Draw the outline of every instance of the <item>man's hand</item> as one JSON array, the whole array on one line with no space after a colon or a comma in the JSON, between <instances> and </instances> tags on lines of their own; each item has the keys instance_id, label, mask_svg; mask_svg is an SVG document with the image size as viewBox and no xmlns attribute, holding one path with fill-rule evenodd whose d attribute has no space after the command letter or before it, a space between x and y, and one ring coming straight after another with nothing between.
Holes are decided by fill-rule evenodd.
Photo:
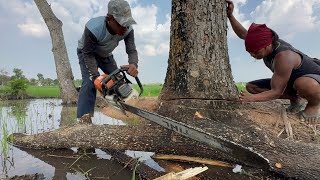
<instances>
[{"instance_id":1,"label":"man's hand","mask_svg":"<svg viewBox=\"0 0 320 180\"><path fill-rule=\"evenodd\" d=\"M227 7L227 15L229 18L232 14L234 9L234 5L232 1L230 0L226 0L227 4L228 4Z\"/></svg>"},{"instance_id":2,"label":"man's hand","mask_svg":"<svg viewBox=\"0 0 320 180\"><path fill-rule=\"evenodd\" d=\"M252 102L253 101L251 95L248 95L250 94L244 91L240 91L240 93L239 97L241 102Z\"/></svg>"},{"instance_id":3,"label":"man's hand","mask_svg":"<svg viewBox=\"0 0 320 180\"><path fill-rule=\"evenodd\" d=\"M127 65L119 66L122 68L128 68L128 69L127 73L133 77L136 77L138 75L138 71L136 66L134 64L131 64Z\"/></svg>"}]
</instances>

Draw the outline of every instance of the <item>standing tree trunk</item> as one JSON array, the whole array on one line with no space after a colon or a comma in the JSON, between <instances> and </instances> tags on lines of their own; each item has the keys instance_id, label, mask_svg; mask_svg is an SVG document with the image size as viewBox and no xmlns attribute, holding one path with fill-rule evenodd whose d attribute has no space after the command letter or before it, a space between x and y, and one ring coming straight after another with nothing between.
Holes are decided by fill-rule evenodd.
<instances>
[{"instance_id":1,"label":"standing tree trunk","mask_svg":"<svg viewBox=\"0 0 320 180\"><path fill-rule=\"evenodd\" d=\"M62 22L55 16L46 0L34 0L34 1L38 8L49 30L52 41L54 58L56 67L57 76L59 83L60 91L63 104L73 104L77 102L77 96L78 94L74 85L73 80L74 79L65 44L62 29Z\"/></svg>"},{"instance_id":2,"label":"standing tree trunk","mask_svg":"<svg viewBox=\"0 0 320 180\"><path fill-rule=\"evenodd\" d=\"M237 90L232 78L228 55L227 40L226 5L224 1L216 0L205 0L201 1L183 0L172 0L172 8L171 31L169 59L169 63L165 81L161 96L161 100L186 99L198 99L221 100L234 100L238 99Z\"/></svg>"}]
</instances>

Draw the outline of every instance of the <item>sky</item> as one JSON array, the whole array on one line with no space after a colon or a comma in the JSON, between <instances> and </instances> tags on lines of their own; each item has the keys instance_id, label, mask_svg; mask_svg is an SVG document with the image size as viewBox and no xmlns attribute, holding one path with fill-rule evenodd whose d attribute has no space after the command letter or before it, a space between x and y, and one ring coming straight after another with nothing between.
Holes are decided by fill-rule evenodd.
<instances>
[{"instance_id":1,"label":"sky","mask_svg":"<svg viewBox=\"0 0 320 180\"><path fill-rule=\"evenodd\" d=\"M33 0L0 0L0 70L4 70L12 74L13 67L22 69L27 78L36 78L39 72L46 78L56 79L56 74L51 39L48 29ZM298 49L312 57L320 58L320 0L234 0L235 6L234 14L244 27L248 28L252 22L264 24L276 31L282 39L290 43ZM135 40L139 56L139 78L144 83L164 83L168 62L171 13L171 0L128 0L132 10L132 14L138 25L132 25L135 30ZM56 16L62 21L64 37L73 74L76 79L81 79L81 74L76 53L77 43L83 32L86 22L91 18L107 14L107 4L110 0L47 0ZM229 24L228 35L228 50L233 77L235 82L247 82L252 80L271 77L272 73L264 65L262 61L255 60L245 51L244 42L236 36ZM118 65L127 64L128 60L123 41L113 53Z\"/></svg>"}]
</instances>

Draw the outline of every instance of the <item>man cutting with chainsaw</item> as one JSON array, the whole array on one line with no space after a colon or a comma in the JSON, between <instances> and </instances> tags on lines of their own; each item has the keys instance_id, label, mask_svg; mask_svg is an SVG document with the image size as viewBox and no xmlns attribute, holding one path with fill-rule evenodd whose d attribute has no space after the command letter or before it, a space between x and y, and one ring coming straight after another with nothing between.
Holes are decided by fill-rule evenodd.
<instances>
[{"instance_id":1,"label":"man cutting with chainsaw","mask_svg":"<svg viewBox=\"0 0 320 180\"><path fill-rule=\"evenodd\" d=\"M273 73L272 79L263 79L252 81L246 84L246 88L249 93L243 92L240 93L240 100L243 102L249 102L266 101L281 98L290 100L290 106L288 107L288 111L297 112L303 120L310 124L320 124L320 61L309 57L286 42L280 39L276 33L264 24L258 24L252 23L248 30L243 27L233 15L234 3L230 0L226 0L227 4L227 15L233 29L237 36L245 41L245 46L250 55L256 59L263 59L265 64ZM305 104L303 98L307 100L307 104L304 108Z\"/></svg>"},{"instance_id":2,"label":"man cutting with chainsaw","mask_svg":"<svg viewBox=\"0 0 320 180\"><path fill-rule=\"evenodd\" d=\"M99 67L105 74L109 74L117 69L117 64L113 57L112 52L118 45L120 41L124 40L127 54L128 54L128 59L129 65L120 66L123 68L128 68L128 74L134 77L138 76L138 55L135 44L134 37L134 32L132 25L136 23L132 16L130 7L127 1L123 0L111 0L108 4L108 12L107 16L102 16L90 19L86 24L83 35L82 36L78 43L77 53L81 70L82 78L82 83L78 99L77 118L81 118L84 114L89 114L93 116L96 97L96 90L93 82L100 76L98 69Z\"/></svg>"}]
</instances>

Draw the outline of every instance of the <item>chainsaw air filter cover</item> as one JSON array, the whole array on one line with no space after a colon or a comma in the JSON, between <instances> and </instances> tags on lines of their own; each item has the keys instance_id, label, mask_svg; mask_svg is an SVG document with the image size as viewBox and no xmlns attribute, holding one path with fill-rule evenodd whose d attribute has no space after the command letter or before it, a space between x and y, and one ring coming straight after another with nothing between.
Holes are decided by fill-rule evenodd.
<instances>
[{"instance_id":1,"label":"chainsaw air filter cover","mask_svg":"<svg viewBox=\"0 0 320 180\"><path fill-rule=\"evenodd\" d=\"M128 97L131 93L132 92L132 88L128 83L124 83L120 85L115 89L115 93L119 96L123 98L124 98Z\"/></svg>"}]
</instances>

